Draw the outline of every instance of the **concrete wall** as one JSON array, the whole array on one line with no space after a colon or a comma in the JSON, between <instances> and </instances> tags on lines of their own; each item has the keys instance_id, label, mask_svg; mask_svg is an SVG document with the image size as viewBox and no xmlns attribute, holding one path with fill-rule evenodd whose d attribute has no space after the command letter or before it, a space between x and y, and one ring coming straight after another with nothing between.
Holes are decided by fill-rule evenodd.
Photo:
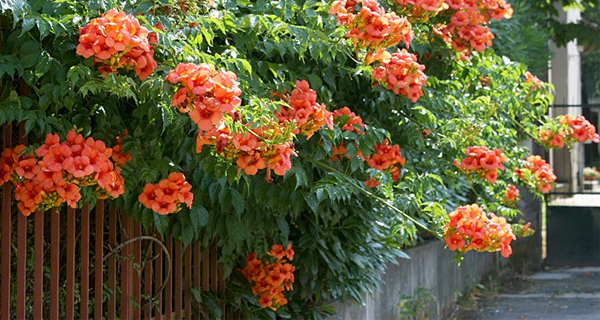
<instances>
[{"instance_id":1,"label":"concrete wall","mask_svg":"<svg viewBox=\"0 0 600 320\"><path fill-rule=\"evenodd\" d=\"M338 314L342 319L355 320L389 320L398 319L396 306L401 296L412 296L418 288L427 288L434 296L430 303L430 315L432 319L441 318L448 314L457 294L464 292L467 288L471 288L489 274L498 270L499 258L498 253L480 253L470 252L465 255L460 267L452 260L455 254L444 248L444 243L435 241L415 247L407 249L406 253L410 255L410 260L400 260L398 265L391 265L383 277L385 283L374 294L367 297L365 305L358 305L352 302L336 305Z\"/></svg>"}]
</instances>

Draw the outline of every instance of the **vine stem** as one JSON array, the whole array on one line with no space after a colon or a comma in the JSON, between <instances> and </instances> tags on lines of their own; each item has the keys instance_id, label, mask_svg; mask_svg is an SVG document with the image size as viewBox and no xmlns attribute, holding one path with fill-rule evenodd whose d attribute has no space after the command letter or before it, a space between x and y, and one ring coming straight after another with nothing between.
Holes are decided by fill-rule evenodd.
<instances>
[{"instance_id":1,"label":"vine stem","mask_svg":"<svg viewBox=\"0 0 600 320\"><path fill-rule=\"evenodd\" d=\"M316 161L310 158L303 157L313 164L317 166L335 173L342 177L355 188L359 190L369 196L381 202L393 210L412 222L419 227L425 230L438 237L440 237L439 233L432 230L409 215L396 207L387 200L380 197L376 195L370 191L365 189L357 184L349 177L343 173L336 169L328 165L321 162Z\"/></svg>"},{"instance_id":2,"label":"vine stem","mask_svg":"<svg viewBox=\"0 0 600 320\"><path fill-rule=\"evenodd\" d=\"M535 141L536 141L539 139L536 137L528 131L517 121L512 117L509 117L513 123L517 126L524 132L528 135Z\"/></svg>"},{"instance_id":3,"label":"vine stem","mask_svg":"<svg viewBox=\"0 0 600 320\"><path fill-rule=\"evenodd\" d=\"M152 241L158 244L165 255L167 263L167 267L166 276L163 281L160 288L156 291L151 299L147 299L145 303L140 306L140 309L148 303L155 297L165 289L166 285L171 273L171 260L170 255L167 249L161 241L154 237L150 236L139 236L130 239L122 243L111 250L103 259L103 264L107 258L111 256L129 244L133 243L133 242L145 240Z\"/></svg>"}]
</instances>

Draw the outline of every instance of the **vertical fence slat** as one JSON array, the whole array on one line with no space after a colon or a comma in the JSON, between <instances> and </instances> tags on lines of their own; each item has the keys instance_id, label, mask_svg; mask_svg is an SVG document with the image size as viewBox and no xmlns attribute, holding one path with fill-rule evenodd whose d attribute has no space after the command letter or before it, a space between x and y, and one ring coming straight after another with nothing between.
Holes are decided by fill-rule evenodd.
<instances>
[{"instance_id":1,"label":"vertical fence slat","mask_svg":"<svg viewBox=\"0 0 600 320\"><path fill-rule=\"evenodd\" d=\"M43 299L44 289L43 285L44 277L44 266L43 262L44 250L44 212L35 212L34 239L34 248L35 252L34 257L35 261L34 274L34 290L33 294L34 298L34 319L43 319Z\"/></svg>"},{"instance_id":2,"label":"vertical fence slat","mask_svg":"<svg viewBox=\"0 0 600 320\"><path fill-rule=\"evenodd\" d=\"M210 246L210 275L211 289L214 293L218 291L218 267L217 248L214 244Z\"/></svg>"},{"instance_id":3,"label":"vertical fence slat","mask_svg":"<svg viewBox=\"0 0 600 320\"><path fill-rule=\"evenodd\" d=\"M59 283L60 257L60 215L57 209L53 209L51 212L51 267L50 290L50 319L59 319L60 314L59 295Z\"/></svg>"},{"instance_id":4,"label":"vertical fence slat","mask_svg":"<svg viewBox=\"0 0 600 320\"><path fill-rule=\"evenodd\" d=\"M81 297L80 306L80 318L84 320L88 320L89 304L89 256L90 252L89 237L89 229L90 211L89 204L84 204L81 213L81 229L80 252L80 257L81 261L80 268L80 293ZM102 237L100 233L99 237Z\"/></svg>"},{"instance_id":5,"label":"vertical fence slat","mask_svg":"<svg viewBox=\"0 0 600 320\"><path fill-rule=\"evenodd\" d=\"M114 254L108 257L108 286L111 292L111 294L108 303L108 309L107 311L108 319L115 319L116 317L117 294L116 289L116 277L117 279L116 270L116 258ZM117 216L116 207L112 207L109 213L109 235L108 239L110 248L112 251L117 245L117 235L118 231L117 226Z\"/></svg>"},{"instance_id":6,"label":"vertical fence slat","mask_svg":"<svg viewBox=\"0 0 600 320\"><path fill-rule=\"evenodd\" d=\"M27 259L27 230L28 218L17 212L17 263L16 278L17 284L26 284ZM17 285L16 299L16 315L18 319L23 319L26 315L26 285ZM18 140L19 144L27 144L27 138L25 134L25 129L24 122L20 122L18 128ZM19 83L19 89L20 95L28 95L28 88L25 82L22 79Z\"/></svg>"},{"instance_id":7,"label":"vertical fence slat","mask_svg":"<svg viewBox=\"0 0 600 320\"><path fill-rule=\"evenodd\" d=\"M185 274L184 272L185 282L184 302L185 308L185 315L186 319L192 319L191 308L191 302L192 298L191 294L192 278L192 246L188 245L185 250L184 255L184 262Z\"/></svg>"},{"instance_id":8,"label":"vertical fence slat","mask_svg":"<svg viewBox=\"0 0 600 320\"><path fill-rule=\"evenodd\" d=\"M131 295L131 275L130 271L131 269L130 256L131 254L130 245L126 245L121 250L121 288L121 319L130 319L133 315L131 311L129 299ZM122 230L121 239L121 245L131 238L131 224L128 216L119 212L121 215L123 225L121 229Z\"/></svg>"},{"instance_id":9,"label":"vertical fence slat","mask_svg":"<svg viewBox=\"0 0 600 320\"><path fill-rule=\"evenodd\" d=\"M152 317L151 312L151 305L149 299L152 295L152 290L153 286L152 281L152 269L153 243L148 243L144 257L144 290L143 290L145 298L142 300L144 305L143 308L143 319L149 319ZM157 284L158 287L160 284Z\"/></svg>"},{"instance_id":10,"label":"vertical fence slat","mask_svg":"<svg viewBox=\"0 0 600 320\"><path fill-rule=\"evenodd\" d=\"M27 217L19 212L17 215L17 265L17 275L16 279L17 283L16 306L16 314L18 319L25 319L26 295L25 289L28 286L24 285L26 282L27 258Z\"/></svg>"},{"instance_id":11,"label":"vertical fence slat","mask_svg":"<svg viewBox=\"0 0 600 320\"><path fill-rule=\"evenodd\" d=\"M202 262L202 290L205 291L209 291L210 289L210 262L209 247L206 247L204 250Z\"/></svg>"},{"instance_id":12,"label":"vertical fence slat","mask_svg":"<svg viewBox=\"0 0 600 320\"><path fill-rule=\"evenodd\" d=\"M0 278L0 301L0 318L5 319L10 317L10 305L11 293L10 289L11 273L11 243L12 237L11 233L12 229L12 223L11 219L12 215L11 208L12 197L11 192L11 187L9 184L5 184L2 188L3 197L2 210L2 224L1 229L2 233L0 236L2 240L2 253L1 258L2 266ZM8 148L12 147L12 127L9 123L3 126L3 147Z\"/></svg>"},{"instance_id":13,"label":"vertical fence slat","mask_svg":"<svg viewBox=\"0 0 600 320\"><path fill-rule=\"evenodd\" d=\"M170 260L166 262L171 265L171 273L167 279L167 283L165 289L165 300L164 298L165 306L165 315L167 320L172 319L172 309L173 301L172 297L173 283L173 273L175 269L174 259L172 258L173 249L172 251L173 237L168 235L166 247L169 252Z\"/></svg>"},{"instance_id":14,"label":"vertical fence slat","mask_svg":"<svg viewBox=\"0 0 600 320\"><path fill-rule=\"evenodd\" d=\"M132 288L133 300L137 303L133 307L133 319L140 319L141 315L140 302L141 304L141 259L142 253L141 246L142 242L138 240L133 243L134 266L137 268L132 269L132 279L133 283ZM136 222L133 218L129 218L132 225L133 237L137 237L141 236L141 224Z\"/></svg>"},{"instance_id":15,"label":"vertical fence slat","mask_svg":"<svg viewBox=\"0 0 600 320\"><path fill-rule=\"evenodd\" d=\"M75 231L75 215L76 213L74 209L69 207L67 210L67 223L66 230L67 234L66 245L66 298L65 296L66 319L74 319L74 304L75 282L75 244L76 238Z\"/></svg>"},{"instance_id":16,"label":"vertical fence slat","mask_svg":"<svg viewBox=\"0 0 600 320\"><path fill-rule=\"evenodd\" d=\"M102 319L103 313L103 262L104 256L103 252L104 240L104 200L100 200L96 203L95 220L95 241L94 252L95 256L94 265L94 319Z\"/></svg>"},{"instance_id":17,"label":"vertical fence slat","mask_svg":"<svg viewBox=\"0 0 600 320\"><path fill-rule=\"evenodd\" d=\"M181 319L182 311L182 263L181 265L182 259L182 245L181 241L175 241L175 255L174 260L175 274L174 281L175 307L175 311L176 319Z\"/></svg>"},{"instance_id":18,"label":"vertical fence slat","mask_svg":"<svg viewBox=\"0 0 600 320\"><path fill-rule=\"evenodd\" d=\"M202 253L200 244L195 244L193 248L193 255L194 263L193 261L194 269L194 273L193 277L194 287L197 291L201 289L201 279L202 275L201 264L202 263L201 259L201 255ZM195 307L197 304L198 308L197 307L195 311L199 316L201 313L201 309L199 308L199 304L195 303L194 302Z\"/></svg>"},{"instance_id":19,"label":"vertical fence slat","mask_svg":"<svg viewBox=\"0 0 600 320\"><path fill-rule=\"evenodd\" d=\"M163 310L162 309L162 292L161 288L163 281L163 255L165 254L158 243L155 244L155 249L157 256L155 263L154 278L155 288L154 293L157 300L155 315L155 319L162 319ZM158 235L155 236L162 242L162 238Z\"/></svg>"}]
</instances>

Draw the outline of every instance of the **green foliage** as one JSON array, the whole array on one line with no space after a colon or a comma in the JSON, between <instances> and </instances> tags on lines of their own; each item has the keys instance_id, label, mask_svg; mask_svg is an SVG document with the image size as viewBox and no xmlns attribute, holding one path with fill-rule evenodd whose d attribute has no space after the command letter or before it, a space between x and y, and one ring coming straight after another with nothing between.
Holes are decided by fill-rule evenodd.
<instances>
[{"instance_id":1,"label":"green foliage","mask_svg":"<svg viewBox=\"0 0 600 320\"><path fill-rule=\"evenodd\" d=\"M435 297L429 289L421 287L415 290L415 292L411 295L401 295L397 307L399 318L397 319L409 319L413 320L428 319L430 318L429 313L429 306L431 302Z\"/></svg>"},{"instance_id":2,"label":"green foliage","mask_svg":"<svg viewBox=\"0 0 600 320\"><path fill-rule=\"evenodd\" d=\"M39 145L48 132L64 134L73 127L112 146L126 128L130 135L123 137L123 151L130 152L133 160L122 167L126 190L120 204L147 230L153 227L162 234L172 234L186 245L194 242L217 243L228 282L228 296L218 296L194 290L195 299L206 305L210 316L219 317L219 302L228 302L243 313L259 317L294 317L319 318L335 313L329 302L351 298L360 301L379 284L387 264L408 256L402 250L422 237L439 237L448 211L473 201L510 218L519 212L497 205L517 163L529 153L520 143L542 119L551 98L545 88L534 90L524 82L525 66L499 57L490 51L474 55L470 62L456 60L445 45L424 43L414 44L422 58L429 49L441 53L427 64L429 79L422 98L416 104L379 86L373 88L372 67L361 64L335 20L327 14L330 2L310 0L280 1L221 1L214 8L202 5L183 13L177 0L81 1L38 1L1 2L0 21L2 26L0 60L0 124L24 122L30 141ZM281 106L271 102L271 91L290 92L295 80L306 79L317 93L317 100L332 110L348 106L366 122L365 135L323 128L310 139L297 136L292 170L268 183L263 172L251 177L237 171L235 164L216 156L214 148L206 147L200 155L195 152L197 125L170 105L173 91L164 78L179 62L206 62L236 73L243 93L242 118L261 122ZM159 66L150 77L141 82L132 72L100 75L91 58L85 59L75 54L80 28L112 7L119 7L137 16L159 39L154 54ZM272 244L292 242L295 253L296 279L288 307L275 313L268 310L257 311L256 300L239 271L246 254L267 252ZM184 172L195 193L193 207L166 217L142 207L137 198L146 183L155 183L174 171ZM475 176L468 182L452 161L462 159L464 149L475 144L501 149L510 160L496 185L490 185ZM389 175L374 169L354 155L372 153L374 146L387 138L400 145L406 164L396 184ZM332 148L344 141L350 158L331 162ZM363 182L374 175L383 185L369 190ZM152 26L160 22L164 30Z\"/></svg>"}]
</instances>

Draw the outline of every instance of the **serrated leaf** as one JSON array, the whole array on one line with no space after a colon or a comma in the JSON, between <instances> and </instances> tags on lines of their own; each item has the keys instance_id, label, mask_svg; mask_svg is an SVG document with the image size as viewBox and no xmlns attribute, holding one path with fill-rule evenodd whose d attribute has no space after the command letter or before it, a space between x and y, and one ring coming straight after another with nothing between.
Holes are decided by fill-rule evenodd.
<instances>
[{"instance_id":1,"label":"serrated leaf","mask_svg":"<svg viewBox=\"0 0 600 320\"><path fill-rule=\"evenodd\" d=\"M182 241L184 246L187 246L194 240L195 230L194 226L192 224L190 215L189 211L183 211L179 216L179 220L181 227L181 233Z\"/></svg>"},{"instance_id":2,"label":"serrated leaf","mask_svg":"<svg viewBox=\"0 0 600 320\"><path fill-rule=\"evenodd\" d=\"M241 194L235 189L232 188L231 190L230 188L232 206L237 214L242 214L245 210L245 201Z\"/></svg>"},{"instance_id":3,"label":"serrated leaf","mask_svg":"<svg viewBox=\"0 0 600 320\"><path fill-rule=\"evenodd\" d=\"M199 230L199 228L206 226L209 220L209 214L206 208L199 203L194 203L190 214L190 219L196 230Z\"/></svg>"},{"instance_id":4,"label":"serrated leaf","mask_svg":"<svg viewBox=\"0 0 600 320\"><path fill-rule=\"evenodd\" d=\"M310 209L316 214L318 211L319 203L316 198L317 197L312 194L306 194L305 196L305 200Z\"/></svg>"},{"instance_id":5,"label":"serrated leaf","mask_svg":"<svg viewBox=\"0 0 600 320\"><path fill-rule=\"evenodd\" d=\"M277 220L277 224L284 237L285 238L287 239L289 235L290 229L289 225L285 218L283 217L278 217Z\"/></svg>"},{"instance_id":6,"label":"serrated leaf","mask_svg":"<svg viewBox=\"0 0 600 320\"><path fill-rule=\"evenodd\" d=\"M158 232L162 235L163 237L168 227L169 221L167 216L159 215L158 213L154 212L153 211L154 217L154 222Z\"/></svg>"},{"instance_id":7,"label":"serrated leaf","mask_svg":"<svg viewBox=\"0 0 600 320\"><path fill-rule=\"evenodd\" d=\"M149 230L151 227L154 220L154 216L152 213L152 211L148 212L149 211L145 210L141 213L141 221L145 231L149 231Z\"/></svg>"}]
</instances>

